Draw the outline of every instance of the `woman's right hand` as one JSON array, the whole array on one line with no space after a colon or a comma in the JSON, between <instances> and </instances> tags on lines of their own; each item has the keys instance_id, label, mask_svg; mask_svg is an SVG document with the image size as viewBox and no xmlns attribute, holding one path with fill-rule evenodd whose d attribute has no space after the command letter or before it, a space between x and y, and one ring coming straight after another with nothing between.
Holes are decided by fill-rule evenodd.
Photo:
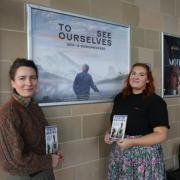
<instances>
[{"instance_id":1,"label":"woman's right hand","mask_svg":"<svg viewBox=\"0 0 180 180\"><path fill-rule=\"evenodd\" d=\"M111 137L109 133L110 132L106 132L105 137L104 135L104 140L106 144L112 144L113 142L111 139Z\"/></svg>"},{"instance_id":2,"label":"woman's right hand","mask_svg":"<svg viewBox=\"0 0 180 180\"><path fill-rule=\"evenodd\" d=\"M52 156L52 166L53 168L57 167L60 162L63 161L64 157L63 159L63 156L61 152L58 152L58 154L54 154L50 155Z\"/></svg>"}]
</instances>

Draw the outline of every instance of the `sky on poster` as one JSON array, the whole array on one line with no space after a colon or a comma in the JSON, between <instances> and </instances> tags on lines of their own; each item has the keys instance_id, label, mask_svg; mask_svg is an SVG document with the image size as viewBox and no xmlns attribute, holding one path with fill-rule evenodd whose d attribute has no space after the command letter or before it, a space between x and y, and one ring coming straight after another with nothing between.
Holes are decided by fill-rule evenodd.
<instances>
[{"instance_id":1,"label":"sky on poster","mask_svg":"<svg viewBox=\"0 0 180 180\"><path fill-rule=\"evenodd\" d=\"M90 67L89 72L93 73L97 80L102 80L108 78L112 76L112 78L117 76L121 73L122 74L127 74L129 67L129 45L128 28L118 25L94 20L71 15L37 9L32 9L32 20L31 25L32 37L32 56L36 63L43 67L46 71L57 74L57 75L66 76L70 79L72 79L74 74L80 71L81 64L87 63ZM94 37L97 38L97 30L103 31L111 33L111 40L112 44L111 46L95 45L89 45L88 43L74 42L75 46L70 46L66 45L71 41L65 40L61 40L59 37L60 28L59 23L71 26L71 32L68 33ZM105 49L80 48L76 44L100 47ZM71 76L69 71L74 71ZM66 33L65 29L63 32Z\"/></svg>"}]
</instances>

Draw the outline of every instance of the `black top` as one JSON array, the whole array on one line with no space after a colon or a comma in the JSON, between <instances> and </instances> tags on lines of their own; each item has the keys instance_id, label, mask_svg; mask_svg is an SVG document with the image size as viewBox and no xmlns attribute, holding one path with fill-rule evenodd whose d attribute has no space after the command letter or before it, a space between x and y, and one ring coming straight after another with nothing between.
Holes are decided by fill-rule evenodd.
<instances>
[{"instance_id":1,"label":"black top","mask_svg":"<svg viewBox=\"0 0 180 180\"><path fill-rule=\"evenodd\" d=\"M111 120L112 122L113 115L128 115L126 130L125 134L128 135L145 135L153 132L153 128L157 127L158 126L165 126L169 129L168 115L166 102L159 96L155 94L149 97L144 97L143 93L139 94L134 94L130 95L127 97L122 97L122 92L115 97L114 104L111 116Z\"/></svg>"}]
</instances>

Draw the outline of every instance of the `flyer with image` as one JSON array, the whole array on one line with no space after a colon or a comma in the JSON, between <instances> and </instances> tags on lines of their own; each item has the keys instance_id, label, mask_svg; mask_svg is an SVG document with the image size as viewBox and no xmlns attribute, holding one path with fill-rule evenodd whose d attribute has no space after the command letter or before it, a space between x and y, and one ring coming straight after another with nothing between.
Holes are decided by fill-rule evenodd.
<instances>
[{"instance_id":1,"label":"flyer with image","mask_svg":"<svg viewBox=\"0 0 180 180\"><path fill-rule=\"evenodd\" d=\"M127 119L127 115L115 115L114 114L113 119L111 130L111 134L110 132L112 140L116 140L114 141L121 139L123 139L125 134Z\"/></svg>"},{"instance_id":2,"label":"flyer with image","mask_svg":"<svg viewBox=\"0 0 180 180\"><path fill-rule=\"evenodd\" d=\"M51 126L46 126L45 129L45 133L46 149L46 154L57 154L58 152L58 127L55 125Z\"/></svg>"}]
</instances>

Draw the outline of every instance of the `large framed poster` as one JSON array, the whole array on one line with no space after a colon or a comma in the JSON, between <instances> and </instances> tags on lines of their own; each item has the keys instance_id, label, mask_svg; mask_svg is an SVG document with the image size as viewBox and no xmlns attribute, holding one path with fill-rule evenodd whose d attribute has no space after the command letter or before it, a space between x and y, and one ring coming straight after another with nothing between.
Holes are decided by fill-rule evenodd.
<instances>
[{"instance_id":1,"label":"large framed poster","mask_svg":"<svg viewBox=\"0 0 180 180\"><path fill-rule=\"evenodd\" d=\"M163 71L163 76L162 95L166 97L170 97L179 96L180 94L180 37L164 33L162 33L162 48L163 46L162 53L162 60L163 68L162 73Z\"/></svg>"},{"instance_id":2,"label":"large framed poster","mask_svg":"<svg viewBox=\"0 0 180 180\"><path fill-rule=\"evenodd\" d=\"M130 28L126 26L102 20L65 12L44 7L29 4L27 5L28 31L28 58L34 60L38 67L39 71L39 86L35 98L42 106L87 103L111 101L114 97L122 88L128 73L130 64Z\"/></svg>"}]
</instances>

